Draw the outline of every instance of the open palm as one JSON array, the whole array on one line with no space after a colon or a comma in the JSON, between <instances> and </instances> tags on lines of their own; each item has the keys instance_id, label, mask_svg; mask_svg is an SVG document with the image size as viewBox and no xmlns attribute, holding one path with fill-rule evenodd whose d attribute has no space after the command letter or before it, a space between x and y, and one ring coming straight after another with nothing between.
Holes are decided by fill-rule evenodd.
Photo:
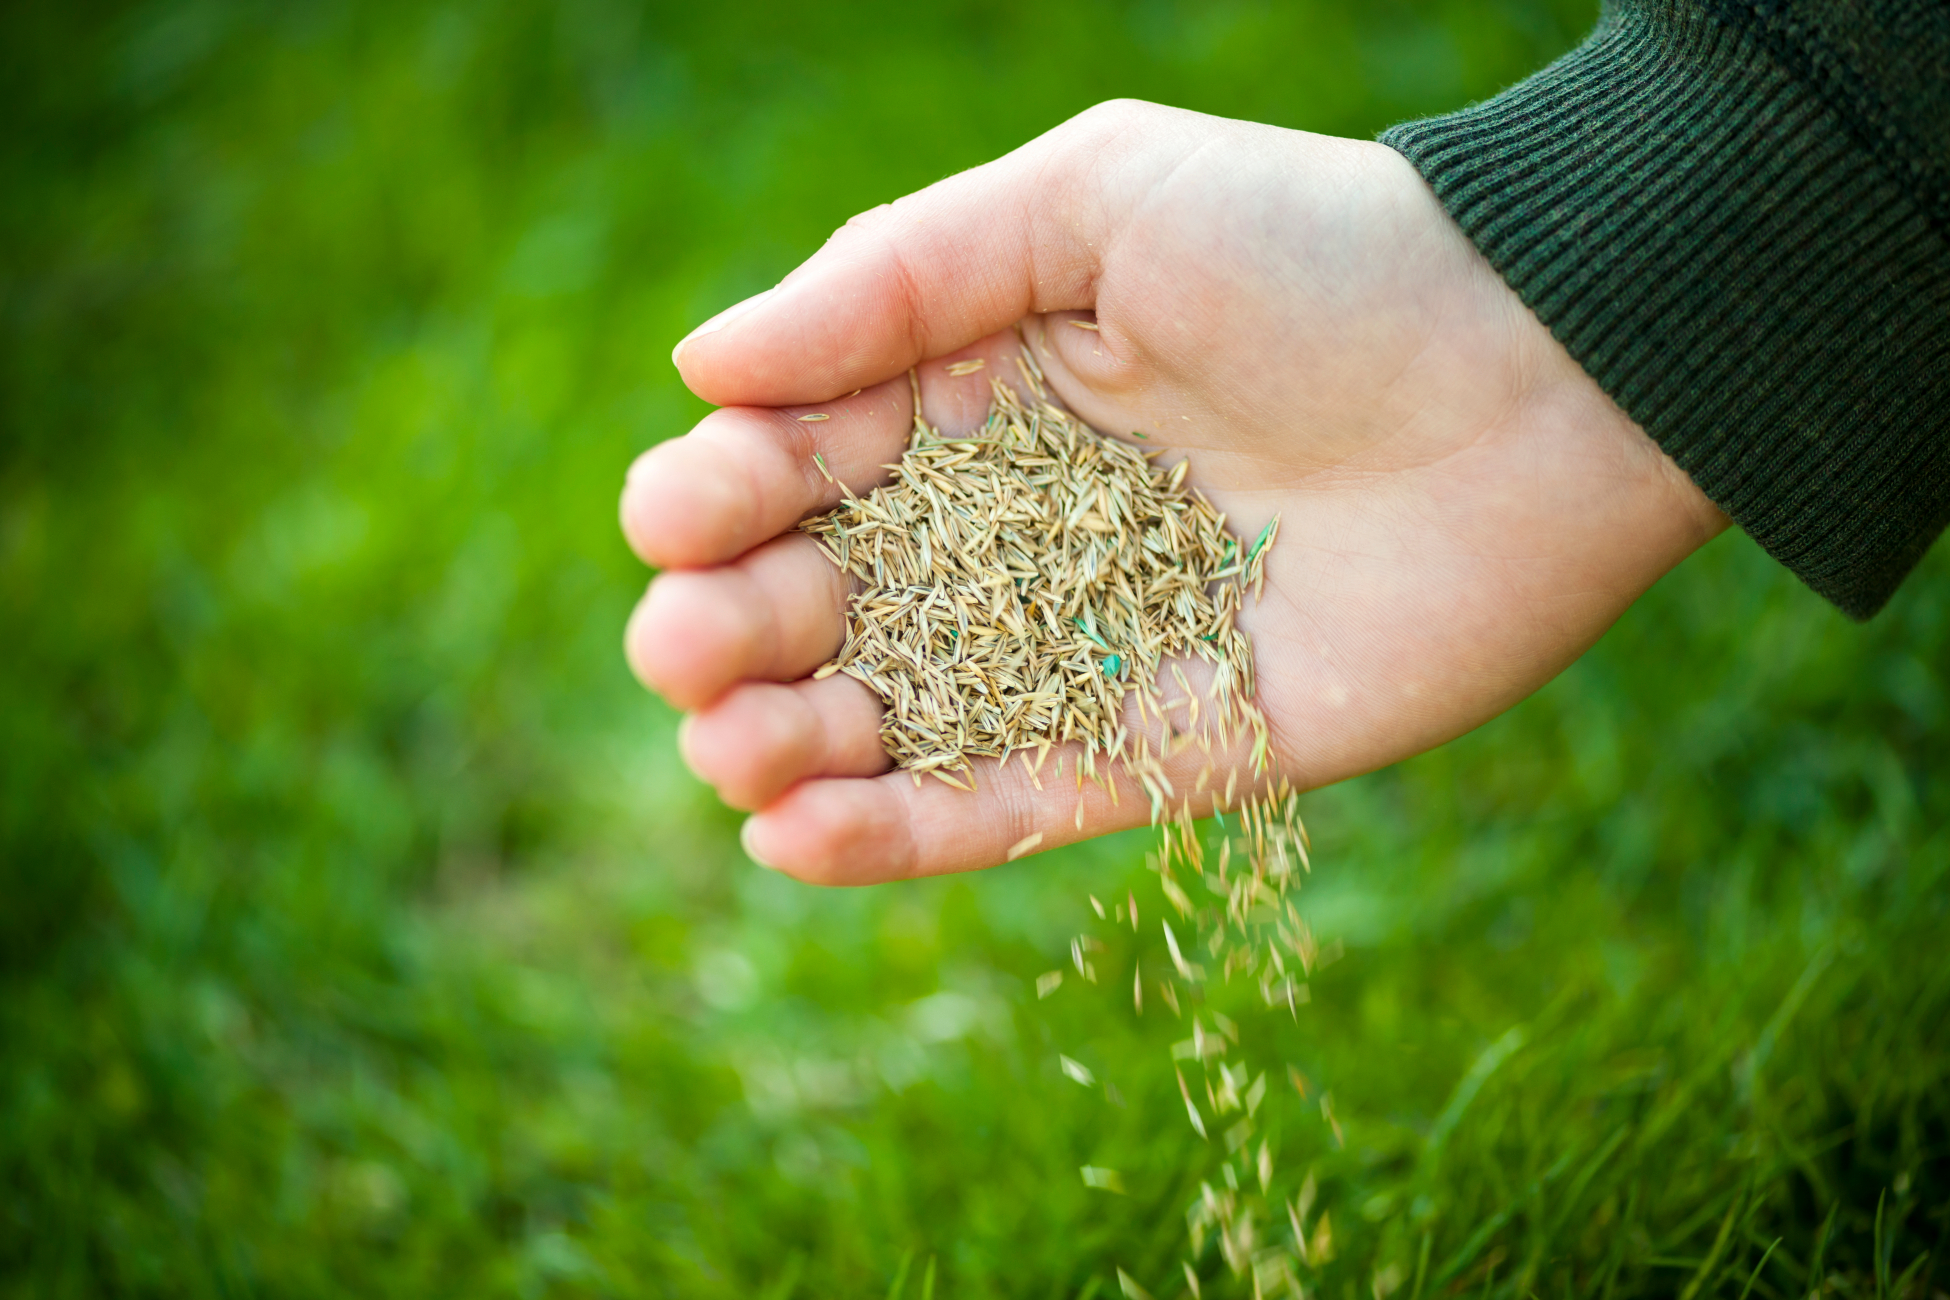
<instances>
[{"instance_id":1,"label":"open palm","mask_svg":"<svg viewBox=\"0 0 1950 1300\"><path fill-rule=\"evenodd\" d=\"M1124 102L1098 107L1004 158L855 219L775 290L726 313L680 345L675 360L692 390L725 408L633 465L621 502L624 531L642 558L665 569L631 618L626 648L640 678L691 714L681 739L687 761L733 805L756 810L744 840L755 858L808 881L863 883L992 865L1034 831L1046 846L1143 822L1148 805L1086 789L1080 832L1073 787L1035 788L1019 766L978 766L978 794L886 774L877 699L851 678L807 679L843 640L845 584L794 524L838 501L812 456L858 491L882 480L911 423L908 367L919 365L925 417L952 432L981 422L989 384L1027 337L1058 398L1090 424L1190 456L1193 479L1247 536L1280 514L1264 600L1241 617L1257 651L1260 696L1284 771L1303 788L1329 783L1443 743L1522 699L1574 659L1651 583L1725 525L1725 518L1580 369L1477 254L1404 159L1376 146ZM952 361L988 359L983 373L949 375Z\"/></svg>"}]
</instances>

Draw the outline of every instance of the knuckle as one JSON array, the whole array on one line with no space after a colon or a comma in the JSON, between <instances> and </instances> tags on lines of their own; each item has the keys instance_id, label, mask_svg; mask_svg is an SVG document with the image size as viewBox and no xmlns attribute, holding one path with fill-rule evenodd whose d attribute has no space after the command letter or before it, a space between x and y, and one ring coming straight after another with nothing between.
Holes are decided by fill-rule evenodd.
<instances>
[{"instance_id":1,"label":"knuckle","mask_svg":"<svg viewBox=\"0 0 1950 1300\"><path fill-rule=\"evenodd\" d=\"M821 453L823 444L814 424L801 421L787 414L779 413L774 420L780 436L769 445L776 462L776 475L792 482L799 497L816 501L823 499L825 483L814 458Z\"/></svg>"},{"instance_id":2,"label":"knuckle","mask_svg":"<svg viewBox=\"0 0 1950 1300\"><path fill-rule=\"evenodd\" d=\"M1151 102L1133 98L1117 98L1097 103L1073 117L1065 126L1096 133L1112 134L1148 125L1166 116L1171 111Z\"/></svg>"},{"instance_id":3,"label":"knuckle","mask_svg":"<svg viewBox=\"0 0 1950 1300\"><path fill-rule=\"evenodd\" d=\"M849 217L835 233L860 230L876 224L894 210L894 203L882 203Z\"/></svg>"}]
</instances>

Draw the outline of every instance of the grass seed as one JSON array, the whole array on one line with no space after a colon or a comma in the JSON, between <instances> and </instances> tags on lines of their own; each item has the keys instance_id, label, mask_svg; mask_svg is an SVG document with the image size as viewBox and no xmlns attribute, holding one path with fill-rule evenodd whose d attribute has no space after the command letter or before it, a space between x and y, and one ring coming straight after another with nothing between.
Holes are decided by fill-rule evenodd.
<instances>
[{"instance_id":1,"label":"grass seed","mask_svg":"<svg viewBox=\"0 0 1950 1300\"><path fill-rule=\"evenodd\" d=\"M1310 994L1287 960L1310 976L1321 952L1289 896L1311 864L1291 785L1274 767L1267 722L1255 702L1252 644L1237 622L1248 595L1262 592L1280 520L1270 520L1248 546L1228 529L1226 516L1189 482L1189 459L1160 469L1157 451L1143 451L1091 429L1054 402L1027 347L1016 361L1029 397L991 375L991 405L979 429L949 437L920 414L918 377L910 373L916 408L907 447L885 484L860 497L840 483L841 505L800 525L853 584L843 647L814 677L847 673L884 703L881 740L898 768L973 792L975 758L1019 759L1036 788L1052 747L1075 744L1076 828L1082 830L1086 778L1117 800L1120 776L1146 795L1160 846L1147 860L1187 935L1160 919L1171 968L1155 984L1174 1017L1191 1017L1191 1038L1173 1047L1172 1062L1190 1124L1201 1140L1223 1135L1225 1192L1204 1186L1188 1217L1193 1260L1213 1231L1235 1276L1251 1270L1259 1294L1299 1293L1295 1269L1310 1257L1306 1205L1283 1205L1296 1235L1286 1245L1271 1241L1273 1161L1266 1141L1250 1154L1267 1077L1234 1062L1239 1026L1204 1003L1213 974L1186 954L1205 948L1221 982L1254 981L1265 1006L1295 1015ZM1189 793L1174 789L1165 761L1192 743L1209 754L1250 750L1245 781L1235 763L1219 794L1210 761ZM1221 834L1213 872L1192 816L1192 795L1211 792ZM1093 984L1101 941L1083 934L1071 941L1071 965ZM1195 691L1179 662L1201 661L1211 676L1204 692ZM1099 921L1139 928L1135 895L1113 923L1092 898ZM1037 850L1044 833L1032 832L1008 848L1010 861ZM1039 999L1055 994L1065 975L1054 969L1035 981ZM1133 1014L1143 1014L1143 961L1132 972ZM1186 1080L1186 1068L1202 1073L1203 1111ZM981 360L950 364L956 377L982 370ZM1088 1083L1088 1072L1065 1056L1064 1073ZM1339 1140L1340 1127L1324 1097L1322 1115ZM1196 904L1179 877L1203 885ZM1127 1295L1144 1292L1120 1270ZM1326 1240L1325 1215L1312 1234Z\"/></svg>"}]
</instances>

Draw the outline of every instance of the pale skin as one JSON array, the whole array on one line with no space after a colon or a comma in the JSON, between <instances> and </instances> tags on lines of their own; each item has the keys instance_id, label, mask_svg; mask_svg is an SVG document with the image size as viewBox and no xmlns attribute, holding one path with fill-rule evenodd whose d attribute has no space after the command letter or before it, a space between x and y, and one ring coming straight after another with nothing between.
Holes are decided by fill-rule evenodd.
<instances>
[{"instance_id":1,"label":"pale skin","mask_svg":"<svg viewBox=\"0 0 1950 1300\"><path fill-rule=\"evenodd\" d=\"M691 390L722 408L632 465L620 504L623 531L639 557L663 570L630 618L625 649L638 678L688 714L679 737L685 761L732 806L752 811L743 840L754 859L807 882L859 885L991 866L1036 831L1042 849L1146 822L1146 801L1086 787L1081 801L1070 781L1031 784L1020 764L977 763L974 795L890 771L879 741L880 702L850 677L808 678L843 641L845 584L795 524L839 501L812 458L859 492L880 481L904 447L912 413L907 370L918 366L926 418L951 431L981 420L991 374L1011 372L1021 330L1063 404L1094 426L1190 457L1193 480L1248 538L1276 512L1283 518L1263 601L1245 613L1279 766L1300 789L1326 785L1438 746L1506 710L1571 664L1650 585L1727 525L1727 519L1590 379L1484 261L1402 157L1385 147L1126 102L1101 105L1002 158L855 218L770 293L728 310L678 345L674 361ZM1205 758L1195 750L1173 764L1185 789ZM986 359L983 373L950 377L948 362Z\"/></svg>"}]
</instances>

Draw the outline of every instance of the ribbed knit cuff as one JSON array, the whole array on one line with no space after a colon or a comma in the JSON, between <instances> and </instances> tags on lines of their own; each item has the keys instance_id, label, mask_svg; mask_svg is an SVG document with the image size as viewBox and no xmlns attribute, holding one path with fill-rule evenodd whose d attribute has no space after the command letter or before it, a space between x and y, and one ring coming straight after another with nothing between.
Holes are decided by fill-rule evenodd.
<instances>
[{"instance_id":1,"label":"ribbed knit cuff","mask_svg":"<svg viewBox=\"0 0 1950 1300\"><path fill-rule=\"evenodd\" d=\"M1589 374L1739 525L1818 592L1858 619L1878 611L1950 518L1950 244L1811 90L1795 80L1756 42L1676 0L1652 0L1611 8L1587 44L1501 96L1451 115L1397 126L1380 137L1415 165L1474 243Z\"/></svg>"}]
</instances>

